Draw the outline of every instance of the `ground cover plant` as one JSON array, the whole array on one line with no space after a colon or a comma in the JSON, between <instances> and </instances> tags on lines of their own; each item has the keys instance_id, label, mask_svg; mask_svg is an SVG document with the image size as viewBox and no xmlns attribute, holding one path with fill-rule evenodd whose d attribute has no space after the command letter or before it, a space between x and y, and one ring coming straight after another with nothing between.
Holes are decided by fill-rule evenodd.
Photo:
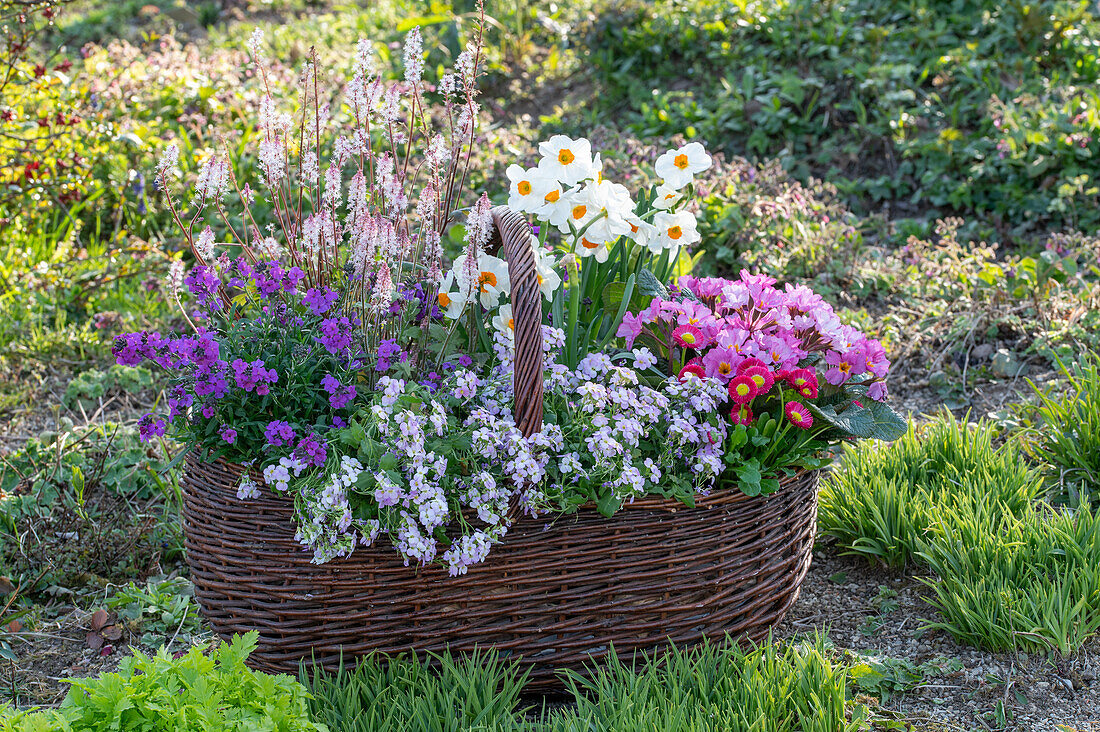
<instances>
[{"instance_id":1,"label":"ground cover plant","mask_svg":"<svg viewBox=\"0 0 1100 732\"><path fill-rule=\"evenodd\" d=\"M182 730L284 730L288 732L323 732L326 728L309 721L306 690L290 676L273 676L253 671L245 666L245 660L255 645L255 632L206 653L198 646L176 659L163 650L155 656L136 655L124 661L118 673L105 675L95 679L73 680L70 692L58 710L10 714L0 710L0 729L12 732L66 732L110 730L160 730L175 732Z\"/></svg>"},{"instance_id":2,"label":"ground cover plant","mask_svg":"<svg viewBox=\"0 0 1100 732\"><path fill-rule=\"evenodd\" d=\"M595 23L588 41L607 88L597 101L601 109L623 109L633 128L648 135L683 131L724 142L732 152L777 156L803 176L812 170L867 201L888 201L905 211L930 207L989 215L1001 237L1022 238L1048 227L1095 228L1097 187L1088 163L1098 151L1095 84L1100 67L1089 39L1096 34L1096 19L1084 3L950 3L946 7L918 1L900 4L784 2L750 4L670 0L661 3L621 5Z\"/></svg>"}]
</instances>

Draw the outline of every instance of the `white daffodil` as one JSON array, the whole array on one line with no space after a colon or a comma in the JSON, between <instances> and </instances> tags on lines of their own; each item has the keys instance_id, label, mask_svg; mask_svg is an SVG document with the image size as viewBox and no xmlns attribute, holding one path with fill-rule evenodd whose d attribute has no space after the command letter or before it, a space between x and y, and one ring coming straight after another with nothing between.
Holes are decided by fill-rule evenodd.
<instances>
[{"instance_id":1,"label":"white daffodil","mask_svg":"<svg viewBox=\"0 0 1100 732\"><path fill-rule=\"evenodd\" d=\"M531 213L535 212L546 203L546 196L552 191L556 190L560 192L560 185L553 179L535 167L524 170L521 166L513 164L507 168L506 173L510 182L508 203L509 207L518 212Z\"/></svg>"},{"instance_id":2,"label":"white daffodil","mask_svg":"<svg viewBox=\"0 0 1100 732\"><path fill-rule=\"evenodd\" d=\"M549 302L553 300L554 294L560 287L562 283L562 279L555 269L555 263L553 254L547 254L536 259L536 273L540 290L544 298Z\"/></svg>"},{"instance_id":3,"label":"white daffodil","mask_svg":"<svg viewBox=\"0 0 1100 732\"><path fill-rule=\"evenodd\" d=\"M562 194L552 209L547 220L563 234L570 234L571 230L578 231L589 223L594 217L599 209L591 194L591 190L587 186L574 189Z\"/></svg>"},{"instance_id":4,"label":"white daffodil","mask_svg":"<svg viewBox=\"0 0 1100 732\"><path fill-rule=\"evenodd\" d=\"M645 246L651 249L655 254L660 253L663 247L659 238L659 232L656 226L643 220L637 216L633 216L627 219L632 231L627 235L641 246Z\"/></svg>"},{"instance_id":5,"label":"white daffodil","mask_svg":"<svg viewBox=\"0 0 1100 732\"><path fill-rule=\"evenodd\" d=\"M605 239L601 239L597 237L591 238L586 234L577 241L574 252L582 258L595 257L596 261L600 263L606 262L610 252L609 241Z\"/></svg>"},{"instance_id":6,"label":"white daffodil","mask_svg":"<svg viewBox=\"0 0 1100 732\"><path fill-rule=\"evenodd\" d=\"M548 187L545 191L542 197L542 203L532 212L541 220L548 221L561 202L561 198L563 195L563 190L560 183L547 176L543 179L548 182Z\"/></svg>"},{"instance_id":7,"label":"white daffodil","mask_svg":"<svg viewBox=\"0 0 1100 732\"><path fill-rule=\"evenodd\" d=\"M512 305L509 303L501 306L498 311L496 316L492 320L492 325L500 332L511 335L514 331L514 322L512 312Z\"/></svg>"},{"instance_id":8,"label":"white daffodil","mask_svg":"<svg viewBox=\"0 0 1100 732\"><path fill-rule=\"evenodd\" d=\"M657 242L662 249L669 249L689 245L700 241L701 237L697 229L696 219L691 213L685 212L672 213L662 212L655 215L653 223L657 230ZM649 248L654 249L652 242Z\"/></svg>"},{"instance_id":9,"label":"white daffodil","mask_svg":"<svg viewBox=\"0 0 1100 732\"><path fill-rule=\"evenodd\" d=\"M564 135L556 135L539 145L539 152L543 156L538 166L541 171L564 185L573 185L597 175L592 157L590 141L583 138L574 140Z\"/></svg>"},{"instance_id":10,"label":"white daffodil","mask_svg":"<svg viewBox=\"0 0 1100 732\"><path fill-rule=\"evenodd\" d=\"M666 185L676 190L681 189L693 180L694 175L707 169L712 165L712 159L699 142L691 142L675 150L667 151L658 158L655 165L656 173L664 179Z\"/></svg>"},{"instance_id":11,"label":"white daffodil","mask_svg":"<svg viewBox=\"0 0 1100 732\"><path fill-rule=\"evenodd\" d=\"M625 186L604 180L584 187L590 191L589 199L596 210L594 214L595 220L585 233L590 239L597 238L611 241L632 231L628 218L634 215L635 204Z\"/></svg>"},{"instance_id":12,"label":"white daffodil","mask_svg":"<svg viewBox=\"0 0 1100 732\"><path fill-rule=\"evenodd\" d=\"M495 307L501 295L507 296L510 291L510 283L507 263L502 259L488 255L483 255L479 258L478 267L477 289L482 304L486 309Z\"/></svg>"},{"instance_id":13,"label":"white daffodil","mask_svg":"<svg viewBox=\"0 0 1100 732\"><path fill-rule=\"evenodd\" d=\"M438 304L446 317L453 320L459 318L465 309L467 302L467 296L460 290L455 290L456 277L453 269L446 276L441 284L437 298Z\"/></svg>"},{"instance_id":14,"label":"white daffodil","mask_svg":"<svg viewBox=\"0 0 1100 732\"><path fill-rule=\"evenodd\" d=\"M652 203L653 208L664 210L668 210L676 203L682 199L683 195L682 191L665 184L658 186L655 193L655 197Z\"/></svg>"}]
</instances>

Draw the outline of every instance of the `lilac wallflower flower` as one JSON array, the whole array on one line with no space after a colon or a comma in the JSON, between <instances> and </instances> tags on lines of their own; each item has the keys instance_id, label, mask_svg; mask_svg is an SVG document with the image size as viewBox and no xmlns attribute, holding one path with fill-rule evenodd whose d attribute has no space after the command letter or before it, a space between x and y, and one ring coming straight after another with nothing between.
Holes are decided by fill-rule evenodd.
<instances>
[{"instance_id":1,"label":"lilac wallflower flower","mask_svg":"<svg viewBox=\"0 0 1100 732\"><path fill-rule=\"evenodd\" d=\"M375 370L381 372L387 371L392 365L393 359L402 355L402 349L397 343L395 339L383 339L379 344L377 352L377 362Z\"/></svg>"},{"instance_id":2,"label":"lilac wallflower flower","mask_svg":"<svg viewBox=\"0 0 1100 732\"><path fill-rule=\"evenodd\" d=\"M268 444L277 447L293 445L296 437L294 429L289 423L279 420L273 420L267 426L265 430L265 437Z\"/></svg>"},{"instance_id":3,"label":"lilac wallflower flower","mask_svg":"<svg viewBox=\"0 0 1100 732\"><path fill-rule=\"evenodd\" d=\"M294 452L294 457L301 462L310 465L317 467L324 466L327 456L327 445L325 441L315 433L311 433L300 440Z\"/></svg>"},{"instance_id":4,"label":"lilac wallflower flower","mask_svg":"<svg viewBox=\"0 0 1100 732\"><path fill-rule=\"evenodd\" d=\"M228 444L234 444L237 437L237 431L228 425L222 425L219 431L219 434L224 441Z\"/></svg>"},{"instance_id":5,"label":"lilac wallflower flower","mask_svg":"<svg viewBox=\"0 0 1100 732\"><path fill-rule=\"evenodd\" d=\"M155 437L162 436L166 433L167 427L165 420L150 413L143 416L139 422L138 426L139 430L139 436L142 442L149 442Z\"/></svg>"},{"instance_id":6,"label":"lilac wallflower flower","mask_svg":"<svg viewBox=\"0 0 1100 732\"><path fill-rule=\"evenodd\" d=\"M193 268L184 281L189 291L200 305L209 310L215 309L220 303L218 293L221 282L214 268L200 265Z\"/></svg>"},{"instance_id":7,"label":"lilac wallflower flower","mask_svg":"<svg viewBox=\"0 0 1100 732\"><path fill-rule=\"evenodd\" d=\"M309 288L301 300L307 306L313 314L319 316L328 312L339 298L338 293L327 287Z\"/></svg>"},{"instance_id":8,"label":"lilac wallflower flower","mask_svg":"<svg viewBox=\"0 0 1100 732\"><path fill-rule=\"evenodd\" d=\"M322 321L320 327L322 335L317 339L326 350L332 354L342 353L352 345L352 322L346 317L339 318L328 318Z\"/></svg>"}]
</instances>

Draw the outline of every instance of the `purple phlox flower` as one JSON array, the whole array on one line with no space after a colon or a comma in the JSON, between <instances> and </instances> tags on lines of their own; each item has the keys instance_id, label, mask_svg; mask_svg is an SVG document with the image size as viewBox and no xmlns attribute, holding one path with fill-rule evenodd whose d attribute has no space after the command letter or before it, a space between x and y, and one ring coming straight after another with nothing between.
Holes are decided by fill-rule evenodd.
<instances>
[{"instance_id":1,"label":"purple phlox flower","mask_svg":"<svg viewBox=\"0 0 1100 732\"><path fill-rule=\"evenodd\" d=\"M237 431L227 425L222 425L219 430L219 434L224 441L228 444L234 444L237 437Z\"/></svg>"}]
</instances>

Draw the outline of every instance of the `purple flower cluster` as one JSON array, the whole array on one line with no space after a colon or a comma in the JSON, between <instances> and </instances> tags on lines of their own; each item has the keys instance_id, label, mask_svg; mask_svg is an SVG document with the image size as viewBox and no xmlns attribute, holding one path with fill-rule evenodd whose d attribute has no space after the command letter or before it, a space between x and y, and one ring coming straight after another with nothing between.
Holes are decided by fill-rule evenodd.
<instances>
[{"instance_id":1,"label":"purple flower cluster","mask_svg":"<svg viewBox=\"0 0 1100 732\"><path fill-rule=\"evenodd\" d=\"M249 363L241 359L236 359L231 363L236 386L246 392L253 392L262 396L270 393L270 385L278 382L278 373L273 369L266 369L264 361L260 358Z\"/></svg>"},{"instance_id":2,"label":"purple flower cluster","mask_svg":"<svg viewBox=\"0 0 1100 732\"><path fill-rule=\"evenodd\" d=\"M294 459L307 466L320 467L324 467L327 457L327 442L316 434L311 432L310 434L302 438L298 443L293 454Z\"/></svg>"},{"instance_id":3,"label":"purple flower cluster","mask_svg":"<svg viewBox=\"0 0 1100 732\"><path fill-rule=\"evenodd\" d=\"M405 355L395 339L383 339L379 344L377 351L377 356L376 371L383 372L387 371L391 368L393 360L397 357L404 361Z\"/></svg>"},{"instance_id":4,"label":"purple flower cluster","mask_svg":"<svg viewBox=\"0 0 1100 732\"><path fill-rule=\"evenodd\" d=\"M220 306L219 292L221 287L221 281L213 267L198 265L192 269L183 282L191 294L200 305L208 310L212 310Z\"/></svg>"},{"instance_id":5,"label":"purple flower cluster","mask_svg":"<svg viewBox=\"0 0 1100 732\"><path fill-rule=\"evenodd\" d=\"M296 434L293 428L289 423L279 420L274 420L269 422L265 430L265 437L268 444L276 447L287 446L289 447L294 445L296 438Z\"/></svg>"},{"instance_id":6,"label":"purple flower cluster","mask_svg":"<svg viewBox=\"0 0 1100 732\"><path fill-rule=\"evenodd\" d=\"M340 354L348 350L352 346L355 324L347 316L336 318L325 318L320 325L321 336L317 339L329 354Z\"/></svg>"},{"instance_id":7,"label":"purple flower cluster","mask_svg":"<svg viewBox=\"0 0 1100 732\"><path fill-rule=\"evenodd\" d=\"M329 395L329 402L333 409L341 409L354 400L357 394L357 388L353 385L343 385L334 375L328 374L322 379L322 387Z\"/></svg>"},{"instance_id":8,"label":"purple flower cluster","mask_svg":"<svg viewBox=\"0 0 1100 732\"><path fill-rule=\"evenodd\" d=\"M237 431L227 425L223 425L219 430L220 437L228 444L234 444L237 437Z\"/></svg>"},{"instance_id":9,"label":"purple flower cluster","mask_svg":"<svg viewBox=\"0 0 1100 732\"><path fill-rule=\"evenodd\" d=\"M251 281L262 298L269 298L280 292L290 293L296 291L299 284L305 277L304 272L297 266L286 269L279 263L275 261L263 261L253 264L243 257L238 257L233 264L237 275L229 279L230 286L243 290Z\"/></svg>"},{"instance_id":10,"label":"purple flower cluster","mask_svg":"<svg viewBox=\"0 0 1100 732\"><path fill-rule=\"evenodd\" d=\"M167 426L165 420L150 413L143 416L138 424L139 436L142 442L147 442L158 436L163 436L166 432Z\"/></svg>"},{"instance_id":11,"label":"purple flower cluster","mask_svg":"<svg viewBox=\"0 0 1100 732\"><path fill-rule=\"evenodd\" d=\"M308 289L304 295L302 301L314 315L319 316L328 312L339 299L339 294L330 288L326 287Z\"/></svg>"}]
</instances>

